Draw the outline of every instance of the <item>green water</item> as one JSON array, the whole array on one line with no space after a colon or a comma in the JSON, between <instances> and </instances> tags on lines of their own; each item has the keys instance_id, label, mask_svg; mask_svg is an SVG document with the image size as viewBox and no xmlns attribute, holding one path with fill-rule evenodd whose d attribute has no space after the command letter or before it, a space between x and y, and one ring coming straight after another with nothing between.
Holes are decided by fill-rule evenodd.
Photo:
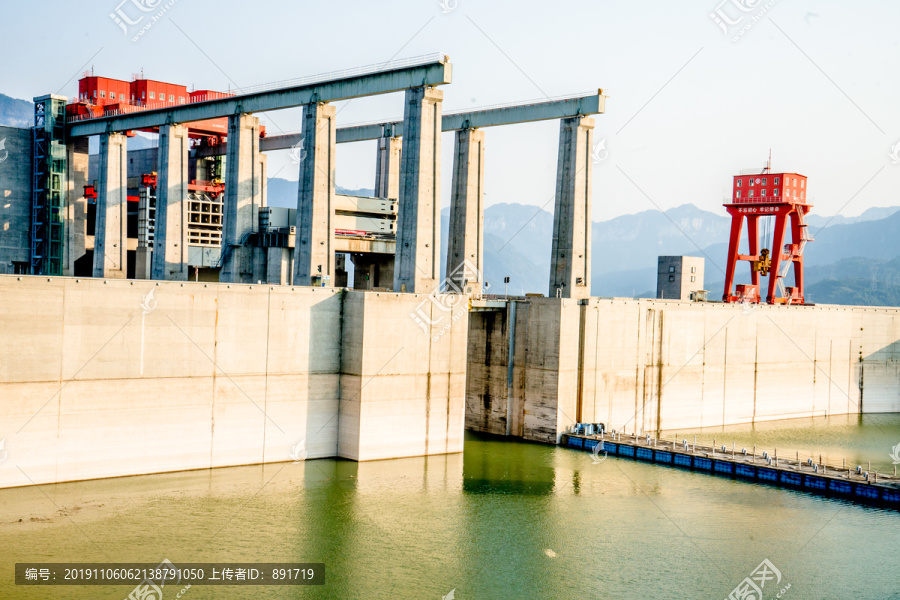
<instances>
[{"instance_id":1,"label":"green water","mask_svg":"<svg viewBox=\"0 0 900 600\"><path fill-rule=\"evenodd\" d=\"M900 513L612 457L596 465L589 453L534 444L508 442L469 434L463 454L360 464L330 459L0 490L0 598L125 598L132 587L17 587L12 584L14 562L159 562L322 562L327 566L325 587L192 587L181 598L281 598L440 599L454 590L454 599L589 598L632 599L673 598L724 598L767 557L781 572L781 585L768 584L763 598L772 598L789 583L783 599L900 599ZM890 462L890 447L900 442L900 415L853 420L792 421L727 433L739 443L773 439L778 445L852 450L857 459Z\"/></svg>"}]
</instances>

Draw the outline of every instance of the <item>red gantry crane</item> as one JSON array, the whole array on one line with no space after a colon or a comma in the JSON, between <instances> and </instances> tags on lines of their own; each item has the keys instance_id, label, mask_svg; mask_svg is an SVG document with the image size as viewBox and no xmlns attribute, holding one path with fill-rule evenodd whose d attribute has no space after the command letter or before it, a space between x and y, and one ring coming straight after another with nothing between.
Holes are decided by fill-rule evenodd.
<instances>
[{"instance_id":1,"label":"red gantry crane","mask_svg":"<svg viewBox=\"0 0 900 600\"><path fill-rule=\"evenodd\" d=\"M760 276L769 276L766 300L767 304L804 304L803 277L803 251L807 242L812 241L804 218L812 207L807 202L807 177L796 173L771 173L771 158L768 165L757 173L744 172L734 177L732 202L723 204L732 218L723 302L761 303L760 288ZM738 284L732 293L736 265L738 261L749 261L751 268L751 284ZM771 245L760 249L760 217L774 217ZM747 222L749 255L738 254L745 217ZM786 287L783 282L792 264L794 273L794 285ZM789 223L791 232L791 243L784 243Z\"/></svg>"}]
</instances>

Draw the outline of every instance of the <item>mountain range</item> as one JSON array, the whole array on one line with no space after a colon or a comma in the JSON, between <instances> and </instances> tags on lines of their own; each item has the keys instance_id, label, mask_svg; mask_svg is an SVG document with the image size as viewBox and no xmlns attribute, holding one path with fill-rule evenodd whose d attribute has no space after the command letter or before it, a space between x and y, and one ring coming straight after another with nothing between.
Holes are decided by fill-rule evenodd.
<instances>
[{"instance_id":1,"label":"mountain range","mask_svg":"<svg viewBox=\"0 0 900 600\"><path fill-rule=\"evenodd\" d=\"M724 273L731 218L686 204L665 211L649 210L592 224L592 295L604 297L655 297L657 257L661 255L700 256L706 258L705 281L711 299L718 299L724 286ZM812 215L807 220L815 241L809 243L804 252L807 302L859 305L900 306L900 211L900 207L877 207L854 217ZM519 294L530 292L547 294L553 221L552 213L536 207L518 204L495 204L484 209L484 277L493 293L503 293L503 277L510 276L509 292ZM271 178L268 189L268 201L271 206L296 207L297 182ZM449 208L442 210L442 267L445 271ZM338 186L338 193L365 196L373 195L372 189L349 190ZM746 265L740 265L736 283L749 282Z\"/></svg>"}]
</instances>

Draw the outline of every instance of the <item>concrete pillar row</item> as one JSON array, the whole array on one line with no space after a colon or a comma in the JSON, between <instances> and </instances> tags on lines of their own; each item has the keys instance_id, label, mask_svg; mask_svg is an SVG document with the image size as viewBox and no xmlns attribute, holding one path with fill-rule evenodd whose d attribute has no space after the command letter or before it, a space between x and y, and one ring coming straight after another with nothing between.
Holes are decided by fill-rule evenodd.
<instances>
[{"instance_id":1,"label":"concrete pillar row","mask_svg":"<svg viewBox=\"0 0 900 600\"><path fill-rule=\"evenodd\" d=\"M304 106L304 110L301 137L303 151L299 167L299 184L297 206L295 252L293 285L323 285L335 286L334 217L336 139L335 106L322 103L312 103Z\"/></svg>"},{"instance_id":2,"label":"concrete pillar row","mask_svg":"<svg viewBox=\"0 0 900 600\"><path fill-rule=\"evenodd\" d=\"M189 142L187 126L179 125L166 125L159 128L158 158L154 242L151 263L151 278L155 280L166 280L185 281L189 280L188 261L188 161Z\"/></svg>"},{"instance_id":3,"label":"concrete pillar row","mask_svg":"<svg viewBox=\"0 0 900 600\"><path fill-rule=\"evenodd\" d=\"M592 167L591 151L593 138L594 118L577 116L560 120L560 136L549 286L549 296L553 297L558 294L565 298L590 298L591 248L591 223Z\"/></svg>"},{"instance_id":4,"label":"concrete pillar row","mask_svg":"<svg viewBox=\"0 0 900 600\"><path fill-rule=\"evenodd\" d=\"M440 161L443 91L433 88L421 87L406 90L400 181L394 286L394 292L430 293L437 287L440 277Z\"/></svg>"},{"instance_id":5,"label":"concrete pillar row","mask_svg":"<svg viewBox=\"0 0 900 600\"><path fill-rule=\"evenodd\" d=\"M379 198L384 198L396 200L399 198L400 176L400 164L402 153L402 138L386 135L378 139L378 145L376 167L375 196Z\"/></svg>"},{"instance_id":6,"label":"concrete pillar row","mask_svg":"<svg viewBox=\"0 0 900 600\"><path fill-rule=\"evenodd\" d=\"M483 206L484 184L484 131L474 129L464 129L456 132L455 139L447 263L447 280L451 282L455 289L465 291L468 284L474 292L479 292L483 278Z\"/></svg>"},{"instance_id":7,"label":"concrete pillar row","mask_svg":"<svg viewBox=\"0 0 900 600\"><path fill-rule=\"evenodd\" d=\"M228 117L228 135L226 149L224 217L221 268L219 278L221 282L234 283L254 283L253 247L246 244L249 236L257 228L259 209L262 205L262 178L259 145L259 119L248 114L238 114Z\"/></svg>"},{"instance_id":8,"label":"concrete pillar row","mask_svg":"<svg viewBox=\"0 0 900 600\"><path fill-rule=\"evenodd\" d=\"M126 135L118 133L100 134L99 168L93 263L93 276L101 278L126 278L127 274L127 166Z\"/></svg>"}]
</instances>

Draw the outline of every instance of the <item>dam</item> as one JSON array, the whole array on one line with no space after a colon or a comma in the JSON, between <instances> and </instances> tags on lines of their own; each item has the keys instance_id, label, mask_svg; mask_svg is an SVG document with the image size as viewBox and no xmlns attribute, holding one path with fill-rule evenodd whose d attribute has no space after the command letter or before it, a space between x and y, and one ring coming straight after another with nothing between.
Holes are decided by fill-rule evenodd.
<instances>
[{"instance_id":1,"label":"dam","mask_svg":"<svg viewBox=\"0 0 900 600\"><path fill-rule=\"evenodd\" d=\"M593 116L605 113L604 91L442 114L443 86L453 80L449 56L435 54L227 92L174 90L154 99L164 84L141 78L130 82L84 74L77 99L51 95L35 97L35 125L31 129L0 127L11 157L0 166L0 189L5 199L0 245L0 437L3 441L0 487L335 457L363 461L460 453L465 429L557 445L575 422L604 422L607 428L636 435L804 417L900 412L900 309L804 305L801 291L787 290L788 303L708 302L705 298L629 299L590 297ZM495 297L482 292L485 129L541 120L560 123L551 266L546 296ZM336 193L336 143L377 139L375 198ZM403 118L338 128L334 101L391 93L403 95ZM300 181L296 209L269 207L266 196L267 151L294 151ZM455 136L446 271L440 256L441 134ZM303 106L303 130L272 135L260 126L255 113ZM157 135L157 148L128 152L126 139L137 131ZM758 247L739 257L734 243L734 259L762 263ZM784 265L800 259L802 247L783 254ZM89 137L98 139L99 153L89 156Z\"/></svg>"}]
</instances>

